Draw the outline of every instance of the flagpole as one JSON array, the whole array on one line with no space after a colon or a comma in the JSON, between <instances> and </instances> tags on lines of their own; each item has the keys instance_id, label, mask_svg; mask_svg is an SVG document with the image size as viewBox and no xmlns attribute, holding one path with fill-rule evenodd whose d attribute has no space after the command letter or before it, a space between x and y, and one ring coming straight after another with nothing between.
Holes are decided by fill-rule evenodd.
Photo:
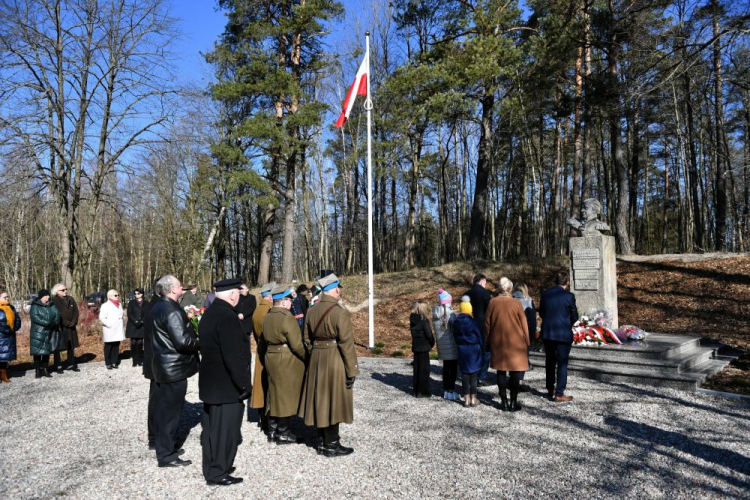
<instances>
[{"instance_id":1,"label":"flagpole","mask_svg":"<svg viewBox=\"0 0 750 500\"><path fill-rule=\"evenodd\" d=\"M373 225L372 221L373 217L372 196L372 168L371 145L371 112L373 107L370 88L371 84L372 74L370 70L370 52L369 39L370 33L366 31L366 47L367 69L366 77L367 89L367 95L365 103L365 108L367 111L367 194L368 216L368 299L369 325L369 349L374 348L374 279L373 275L374 271L373 260Z\"/></svg>"}]
</instances>

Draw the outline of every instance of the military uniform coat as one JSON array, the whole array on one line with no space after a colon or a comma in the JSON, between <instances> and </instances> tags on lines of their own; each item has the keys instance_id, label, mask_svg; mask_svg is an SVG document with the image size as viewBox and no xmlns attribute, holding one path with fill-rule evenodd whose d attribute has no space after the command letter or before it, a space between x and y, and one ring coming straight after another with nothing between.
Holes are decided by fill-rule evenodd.
<instances>
[{"instance_id":1,"label":"military uniform coat","mask_svg":"<svg viewBox=\"0 0 750 500\"><path fill-rule=\"evenodd\" d=\"M491 354L491 367L499 371L528 371L529 367L527 348L530 342L526 316L520 302L510 296L498 296L491 300L485 316L485 324L487 335L485 342Z\"/></svg>"},{"instance_id":2,"label":"military uniform coat","mask_svg":"<svg viewBox=\"0 0 750 500\"><path fill-rule=\"evenodd\" d=\"M65 337L66 341L70 341L75 349L80 346L77 333L77 326L79 318L79 312L78 307L74 299L68 295L64 297L57 295L51 299L57 308L60 315L60 324L61 330Z\"/></svg>"},{"instance_id":3,"label":"military uniform coat","mask_svg":"<svg viewBox=\"0 0 750 500\"><path fill-rule=\"evenodd\" d=\"M357 376L359 371L351 323L350 313L331 296L322 293L320 301L315 307L309 309L305 327L309 338L319 341L313 343L307 375L303 390L299 414L303 418L306 425L322 428L341 423L351 423L353 419L353 389L346 389L346 379Z\"/></svg>"},{"instance_id":4,"label":"military uniform coat","mask_svg":"<svg viewBox=\"0 0 750 500\"><path fill-rule=\"evenodd\" d=\"M250 402L250 407L258 409L265 407L265 391L267 384L266 376L263 364L263 351L264 347L263 336L263 321L266 315L272 306L272 302L266 299L261 299L253 315L253 332L257 345L256 359L253 376L253 390Z\"/></svg>"},{"instance_id":5,"label":"military uniform coat","mask_svg":"<svg viewBox=\"0 0 750 500\"><path fill-rule=\"evenodd\" d=\"M240 394L250 388L249 339L244 332L236 311L227 301L217 298L203 315L199 324L199 334L201 346L201 362L199 368L199 397L205 404L217 404L238 403Z\"/></svg>"},{"instance_id":6,"label":"military uniform coat","mask_svg":"<svg viewBox=\"0 0 750 500\"><path fill-rule=\"evenodd\" d=\"M189 306L194 306L200 309L204 306L204 302L199 293L195 294L190 290L188 290L181 296L179 304L183 309Z\"/></svg>"},{"instance_id":7,"label":"military uniform coat","mask_svg":"<svg viewBox=\"0 0 750 500\"><path fill-rule=\"evenodd\" d=\"M264 318L263 325L263 337L266 344L266 352L264 362L264 366L268 374L268 414L273 417L286 417L296 415L299 409L299 404L304 380L305 370L306 349L302 341L299 325L290 310L279 307L273 307Z\"/></svg>"}]
</instances>

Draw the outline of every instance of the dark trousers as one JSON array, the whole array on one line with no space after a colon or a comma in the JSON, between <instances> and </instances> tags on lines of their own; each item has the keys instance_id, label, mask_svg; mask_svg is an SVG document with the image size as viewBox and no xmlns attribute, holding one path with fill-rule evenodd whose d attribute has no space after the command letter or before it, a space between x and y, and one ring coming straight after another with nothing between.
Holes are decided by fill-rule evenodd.
<instances>
[{"instance_id":1,"label":"dark trousers","mask_svg":"<svg viewBox=\"0 0 750 500\"><path fill-rule=\"evenodd\" d=\"M158 398L157 393L158 384L152 379L150 382L148 405L147 421L148 443L149 447L155 445L155 437L156 433L155 428L155 424L156 406Z\"/></svg>"},{"instance_id":2,"label":"dark trousers","mask_svg":"<svg viewBox=\"0 0 750 500\"><path fill-rule=\"evenodd\" d=\"M34 363L35 367L38 369L44 368L48 368L50 355L35 355L34 357L33 355Z\"/></svg>"},{"instance_id":3,"label":"dark trousers","mask_svg":"<svg viewBox=\"0 0 750 500\"><path fill-rule=\"evenodd\" d=\"M419 394L430 394L430 365L429 352L413 352L413 393L415 396Z\"/></svg>"},{"instance_id":4,"label":"dark trousers","mask_svg":"<svg viewBox=\"0 0 750 500\"><path fill-rule=\"evenodd\" d=\"M203 460L203 475L206 480L216 481L224 479L232 466L241 440L241 426L244 413L244 402L237 402L218 405L204 404L204 412L202 418L202 427L201 440Z\"/></svg>"},{"instance_id":5,"label":"dark trousers","mask_svg":"<svg viewBox=\"0 0 750 500\"><path fill-rule=\"evenodd\" d=\"M105 366L114 366L119 365L119 352L120 342L119 341L115 342L104 342L104 350Z\"/></svg>"},{"instance_id":6,"label":"dark trousers","mask_svg":"<svg viewBox=\"0 0 750 500\"><path fill-rule=\"evenodd\" d=\"M73 343L70 340L66 342L67 348L66 347L67 357L68 368L78 367L75 358ZM56 371L62 364L61 359L61 351L55 351L53 354L53 366Z\"/></svg>"},{"instance_id":7,"label":"dark trousers","mask_svg":"<svg viewBox=\"0 0 750 500\"><path fill-rule=\"evenodd\" d=\"M489 351L484 351L482 354L482 363L478 378L484 381L487 377L491 359L491 355Z\"/></svg>"},{"instance_id":8,"label":"dark trousers","mask_svg":"<svg viewBox=\"0 0 750 500\"><path fill-rule=\"evenodd\" d=\"M564 395L567 383L567 372L569 355L572 347L572 343L544 340L545 354L546 358L545 362L546 374L546 387L548 392L554 392L555 397Z\"/></svg>"},{"instance_id":9,"label":"dark trousers","mask_svg":"<svg viewBox=\"0 0 750 500\"><path fill-rule=\"evenodd\" d=\"M338 443L340 439L339 432L339 423L331 426L319 429L319 433L323 440L323 445L330 445Z\"/></svg>"},{"instance_id":10,"label":"dark trousers","mask_svg":"<svg viewBox=\"0 0 750 500\"><path fill-rule=\"evenodd\" d=\"M497 371L497 383L500 395L503 400L507 397L507 389L510 387L511 400L516 400L519 391L520 377L523 372L513 371L509 373L509 378L504 371ZM508 384L508 377L510 380L510 384Z\"/></svg>"},{"instance_id":11,"label":"dark trousers","mask_svg":"<svg viewBox=\"0 0 750 500\"><path fill-rule=\"evenodd\" d=\"M443 385L444 391L451 392L455 391L455 386L458 373L458 360L445 360L443 363Z\"/></svg>"},{"instance_id":12,"label":"dark trousers","mask_svg":"<svg viewBox=\"0 0 750 500\"><path fill-rule=\"evenodd\" d=\"M468 394L476 395L478 392L477 385L478 387L478 379L479 371L471 374L463 373L462 371L462 386L464 395L470 395Z\"/></svg>"},{"instance_id":13,"label":"dark trousers","mask_svg":"<svg viewBox=\"0 0 750 500\"><path fill-rule=\"evenodd\" d=\"M155 423L155 443L157 459L159 463L171 462L178 458L178 448L177 438L182 410L184 405L188 383L187 379L171 383L157 383L154 425Z\"/></svg>"},{"instance_id":14,"label":"dark trousers","mask_svg":"<svg viewBox=\"0 0 750 500\"><path fill-rule=\"evenodd\" d=\"M143 362L143 350L144 340L137 338L131 338L130 341L131 350L131 354L133 362L133 366L142 366Z\"/></svg>"}]
</instances>

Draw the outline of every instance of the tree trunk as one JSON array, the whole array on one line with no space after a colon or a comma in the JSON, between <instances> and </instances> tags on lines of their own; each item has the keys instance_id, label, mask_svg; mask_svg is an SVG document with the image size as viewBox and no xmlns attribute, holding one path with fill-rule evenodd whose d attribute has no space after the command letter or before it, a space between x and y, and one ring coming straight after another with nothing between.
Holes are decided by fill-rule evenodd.
<instances>
[{"instance_id":1,"label":"tree trunk","mask_svg":"<svg viewBox=\"0 0 750 500\"><path fill-rule=\"evenodd\" d=\"M474 197L471 217L467 256L470 259L480 259L486 256L485 228L486 224L485 216L487 209L488 181L491 169L492 118L495 99L494 95L486 88L485 95L481 100L482 109L481 128Z\"/></svg>"},{"instance_id":2,"label":"tree trunk","mask_svg":"<svg viewBox=\"0 0 750 500\"><path fill-rule=\"evenodd\" d=\"M727 251L727 230L726 226L728 197L727 192L727 159L723 152L724 136L723 84L722 70L720 25L719 21L720 9L718 0L712 0L711 6L713 10L712 19L714 40L713 49L714 94L715 128L715 168L716 198L715 202L716 214L715 240L717 251Z\"/></svg>"}]
</instances>

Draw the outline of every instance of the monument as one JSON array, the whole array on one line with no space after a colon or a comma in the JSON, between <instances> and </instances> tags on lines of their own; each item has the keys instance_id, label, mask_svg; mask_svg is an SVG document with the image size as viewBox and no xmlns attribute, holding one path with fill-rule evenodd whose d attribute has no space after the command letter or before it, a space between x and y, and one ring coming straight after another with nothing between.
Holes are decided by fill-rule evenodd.
<instances>
[{"instance_id":1,"label":"monument","mask_svg":"<svg viewBox=\"0 0 750 500\"><path fill-rule=\"evenodd\" d=\"M616 249L614 236L602 235L601 230L609 231L611 227L598 219L602 207L600 202L592 197L583 201L582 220L571 218L566 222L579 232L579 237L570 238L570 291L575 294L577 307L581 313L588 315L592 309L597 310L606 309L612 316L612 328L618 328L617 284L616 269Z\"/></svg>"}]
</instances>

